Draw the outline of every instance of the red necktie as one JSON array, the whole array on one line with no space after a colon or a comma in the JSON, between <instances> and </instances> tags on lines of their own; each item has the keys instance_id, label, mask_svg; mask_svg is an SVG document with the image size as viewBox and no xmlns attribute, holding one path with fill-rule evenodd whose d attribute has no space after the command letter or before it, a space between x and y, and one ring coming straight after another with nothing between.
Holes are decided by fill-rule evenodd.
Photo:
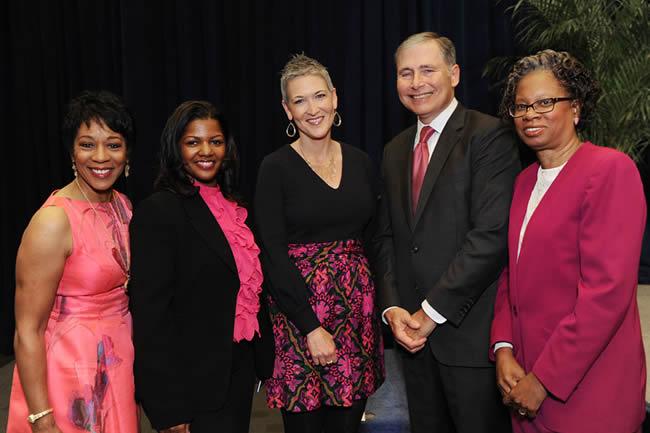
<instances>
[{"instance_id":1,"label":"red necktie","mask_svg":"<svg viewBox=\"0 0 650 433\"><path fill-rule=\"evenodd\" d=\"M421 189L429 161L428 141L435 131L431 126L425 126L421 129L419 140L414 150L413 161L412 186L412 196L413 214L416 211Z\"/></svg>"}]
</instances>

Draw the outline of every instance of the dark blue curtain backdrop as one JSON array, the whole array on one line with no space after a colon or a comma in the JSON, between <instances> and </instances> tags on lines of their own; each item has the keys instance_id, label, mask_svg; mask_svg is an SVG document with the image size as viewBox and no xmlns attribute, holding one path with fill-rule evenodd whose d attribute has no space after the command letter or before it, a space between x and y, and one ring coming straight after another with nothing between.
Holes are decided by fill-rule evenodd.
<instances>
[{"instance_id":1,"label":"dark blue curtain backdrop","mask_svg":"<svg viewBox=\"0 0 650 433\"><path fill-rule=\"evenodd\" d=\"M0 352L11 352L13 327L14 262L21 235L31 216L51 192L73 179L69 161L60 139L59 125L66 102L84 89L107 89L123 96L135 115L138 135L131 158L131 178L117 186L130 195L135 203L149 193L157 168L158 139L166 118L180 101L205 98L226 108L240 146L244 192L250 196L261 158L288 141L284 133L287 121L280 104L279 72L291 53L302 52L320 60L329 69L338 93L343 125L335 130L335 137L366 150L377 164L386 141L415 120L400 104L395 89L394 51L402 39L418 31L432 30L449 37L456 43L462 76L456 97L467 106L494 114L498 95L490 92L481 72L489 57L514 53L510 22L504 11L509 2L489 0L293 0L277 1L233 0L151 1L129 0L6 0L0 3L0 118L3 143L0 176L1 217L0 310Z\"/></svg>"}]
</instances>

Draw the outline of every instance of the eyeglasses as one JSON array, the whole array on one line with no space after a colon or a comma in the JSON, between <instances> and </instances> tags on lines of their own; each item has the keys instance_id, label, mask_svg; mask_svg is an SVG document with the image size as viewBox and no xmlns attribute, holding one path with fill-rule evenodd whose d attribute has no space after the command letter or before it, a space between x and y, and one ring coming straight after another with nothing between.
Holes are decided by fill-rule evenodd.
<instances>
[{"instance_id":1,"label":"eyeglasses","mask_svg":"<svg viewBox=\"0 0 650 433\"><path fill-rule=\"evenodd\" d=\"M568 97L557 97L555 98L547 98L541 99L536 101L531 104L515 104L509 107L508 111L511 117L516 118L522 117L527 113L529 108L532 108L534 112L540 114L547 113L553 111L556 103L564 101L572 101L576 98Z\"/></svg>"}]
</instances>

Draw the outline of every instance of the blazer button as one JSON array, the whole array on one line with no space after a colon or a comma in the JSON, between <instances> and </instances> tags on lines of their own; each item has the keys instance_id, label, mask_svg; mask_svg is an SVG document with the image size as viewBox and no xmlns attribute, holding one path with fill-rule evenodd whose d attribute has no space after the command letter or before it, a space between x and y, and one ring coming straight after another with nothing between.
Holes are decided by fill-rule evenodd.
<instances>
[{"instance_id":1,"label":"blazer button","mask_svg":"<svg viewBox=\"0 0 650 433\"><path fill-rule=\"evenodd\" d=\"M416 245L415 244L412 248L412 253L418 253L419 249L420 248Z\"/></svg>"}]
</instances>

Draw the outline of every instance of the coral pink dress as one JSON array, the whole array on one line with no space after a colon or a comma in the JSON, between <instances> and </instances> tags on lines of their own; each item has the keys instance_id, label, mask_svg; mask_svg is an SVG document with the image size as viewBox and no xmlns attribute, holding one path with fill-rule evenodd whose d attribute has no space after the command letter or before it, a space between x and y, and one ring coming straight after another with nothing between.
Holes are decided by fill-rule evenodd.
<instances>
[{"instance_id":1,"label":"coral pink dress","mask_svg":"<svg viewBox=\"0 0 650 433\"><path fill-rule=\"evenodd\" d=\"M54 206L62 208L66 213L71 227L73 244L71 255L67 258L45 334L49 399L57 425L63 433L134 433L138 431L134 394L132 328L125 285L128 277L129 256L128 227L132 212L127 198L117 192L111 202L90 204L85 201L51 195L42 207ZM7 433L32 433L27 419L29 412L17 371L15 368L10 400Z\"/></svg>"}]
</instances>

